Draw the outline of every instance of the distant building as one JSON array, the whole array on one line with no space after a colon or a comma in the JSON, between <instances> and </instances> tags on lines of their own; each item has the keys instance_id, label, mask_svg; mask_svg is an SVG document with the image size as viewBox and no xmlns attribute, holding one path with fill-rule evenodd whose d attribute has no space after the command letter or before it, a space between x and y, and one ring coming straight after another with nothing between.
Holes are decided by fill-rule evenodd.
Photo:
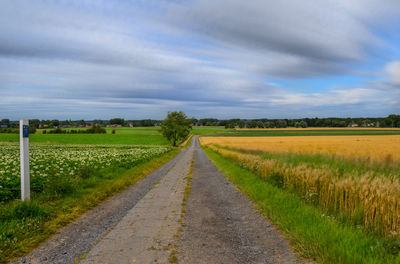
<instances>
[{"instance_id":1,"label":"distant building","mask_svg":"<svg viewBox=\"0 0 400 264\"><path fill-rule=\"evenodd\" d=\"M359 125L355 123L351 123L347 126L350 127L358 127Z\"/></svg>"},{"instance_id":2,"label":"distant building","mask_svg":"<svg viewBox=\"0 0 400 264\"><path fill-rule=\"evenodd\" d=\"M0 125L0 128L8 128L8 125Z\"/></svg>"}]
</instances>

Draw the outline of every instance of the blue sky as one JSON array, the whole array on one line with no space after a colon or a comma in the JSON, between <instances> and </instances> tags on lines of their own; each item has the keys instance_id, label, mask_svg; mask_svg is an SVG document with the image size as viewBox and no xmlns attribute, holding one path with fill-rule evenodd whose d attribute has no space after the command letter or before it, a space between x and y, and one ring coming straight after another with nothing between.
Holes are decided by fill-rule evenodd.
<instances>
[{"instance_id":1,"label":"blue sky","mask_svg":"<svg viewBox=\"0 0 400 264\"><path fill-rule=\"evenodd\" d=\"M326 0L284 0L280 1L258 0L249 1L235 0L188 0L94 1L6 0L0 2L0 118L81 119L108 119L114 117L122 117L127 119L164 118L168 110L182 110L193 117L244 118L359 117L385 116L392 113L400 114L400 2L396 0Z\"/></svg>"}]
</instances>

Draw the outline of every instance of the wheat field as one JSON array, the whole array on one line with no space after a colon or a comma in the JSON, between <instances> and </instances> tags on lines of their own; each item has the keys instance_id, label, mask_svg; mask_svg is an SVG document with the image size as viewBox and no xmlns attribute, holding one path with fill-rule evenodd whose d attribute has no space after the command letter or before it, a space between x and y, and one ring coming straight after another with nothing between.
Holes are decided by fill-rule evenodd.
<instances>
[{"instance_id":1,"label":"wheat field","mask_svg":"<svg viewBox=\"0 0 400 264\"><path fill-rule=\"evenodd\" d=\"M274 153L318 154L331 155L353 159L363 159L378 162L400 162L400 135L386 135L384 136L305 136L283 137L203 137L200 139L202 144L216 144L220 146L225 147L254 151L258 151Z\"/></svg>"},{"instance_id":2,"label":"wheat field","mask_svg":"<svg viewBox=\"0 0 400 264\"><path fill-rule=\"evenodd\" d=\"M281 159L264 157L258 152L290 153L335 155L339 161L343 161L350 157L350 161L356 160L359 167L363 164L358 162L360 158L374 160L376 165L380 163L393 168L399 168L392 165L399 161L400 136L336 136L325 137L319 136L317 137L262 137L243 138L239 137L204 137L200 139L202 145L207 147L225 157L234 161L243 167L259 175L264 179L279 187L284 188L296 193L307 201L320 207L328 213L338 216L344 213L351 220L385 236L400 236L400 172L396 169L390 170L389 174L385 174L371 166L364 170L341 171L333 168L326 164L320 166L307 162L302 162L295 164L286 162Z\"/></svg>"}]
</instances>

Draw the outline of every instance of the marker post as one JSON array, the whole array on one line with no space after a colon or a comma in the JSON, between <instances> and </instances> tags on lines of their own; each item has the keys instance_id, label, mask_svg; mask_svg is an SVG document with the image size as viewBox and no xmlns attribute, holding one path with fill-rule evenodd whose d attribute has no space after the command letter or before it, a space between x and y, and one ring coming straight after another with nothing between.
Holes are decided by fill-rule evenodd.
<instances>
[{"instance_id":1,"label":"marker post","mask_svg":"<svg viewBox=\"0 0 400 264\"><path fill-rule=\"evenodd\" d=\"M30 199L30 179L29 156L29 121L27 120L20 120L20 154L21 176L21 200L24 201L29 201Z\"/></svg>"}]
</instances>

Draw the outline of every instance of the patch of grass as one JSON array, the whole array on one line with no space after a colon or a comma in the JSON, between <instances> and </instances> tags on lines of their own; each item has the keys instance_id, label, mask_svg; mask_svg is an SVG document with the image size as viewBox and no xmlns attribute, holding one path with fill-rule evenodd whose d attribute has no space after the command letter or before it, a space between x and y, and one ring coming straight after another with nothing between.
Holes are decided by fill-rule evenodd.
<instances>
[{"instance_id":1,"label":"patch of grass","mask_svg":"<svg viewBox=\"0 0 400 264\"><path fill-rule=\"evenodd\" d=\"M72 192L63 195L57 200L50 200L44 195L40 195L36 196L33 202L25 203L18 201L14 201L6 204L0 205L0 263L4 263L11 260L28 253L46 239L57 231L61 227L73 221L83 213L103 201L107 198L120 192L128 188L150 173L170 160L180 151L176 149L158 157L154 158L141 163L130 169L118 168L119 169L102 170L98 177L94 175L87 179L85 183L72 190Z\"/></svg>"},{"instance_id":2,"label":"patch of grass","mask_svg":"<svg viewBox=\"0 0 400 264\"><path fill-rule=\"evenodd\" d=\"M340 222L339 220L325 215L321 210L305 203L301 198L296 195L272 185L262 179L258 176L239 166L232 161L225 158L206 148L205 150L208 156L223 174L227 178L252 200L261 213L277 225L285 234L289 239L293 247L304 257L315 260L320 263L400 263L400 257L398 252L399 242L391 239L379 237L363 228L357 228L352 225Z\"/></svg>"},{"instance_id":3,"label":"patch of grass","mask_svg":"<svg viewBox=\"0 0 400 264\"><path fill-rule=\"evenodd\" d=\"M178 253L174 250L172 251L171 251L169 259L169 263L176 263L178 262L178 258L176 257L176 253Z\"/></svg>"}]
</instances>

